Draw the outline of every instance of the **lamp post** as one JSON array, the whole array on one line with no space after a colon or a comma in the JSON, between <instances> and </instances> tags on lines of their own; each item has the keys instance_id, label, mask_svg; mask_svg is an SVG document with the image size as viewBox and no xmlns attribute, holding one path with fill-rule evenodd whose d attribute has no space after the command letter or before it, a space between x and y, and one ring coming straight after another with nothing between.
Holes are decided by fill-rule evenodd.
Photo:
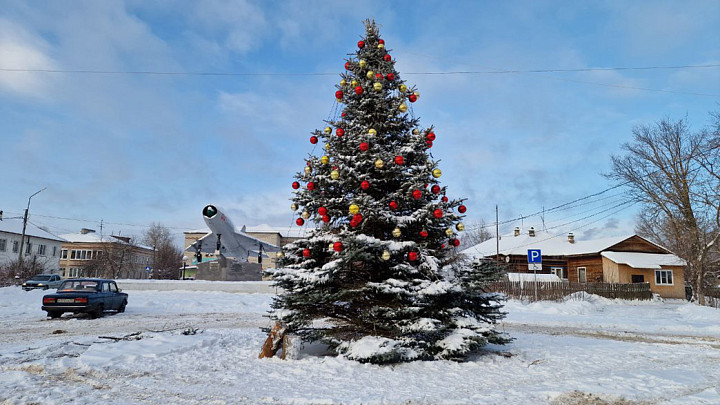
<instances>
[{"instance_id":1,"label":"lamp post","mask_svg":"<svg viewBox=\"0 0 720 405\"><path fill-rule=\"evenodd\" d=\"M26 232L26 228L28 219L29 209L31 198L43 191L46 190L47 186L31 195L28 199L27 207L24 213L23 224L22 236L21 237L18 261L19 268L22 269L23 265L23 251Z\"/></svg>"},{"instance_id":2,"label":"lamp post","mask_svg":"<svg viewBox=\"0 0 720 405\"><path fill-rule=\"evenodd\" d=\"M183 263L182 278L184 281L185 277L186 265L188 258L187 256L183 256Z\"/></svg>"}]
</instances>

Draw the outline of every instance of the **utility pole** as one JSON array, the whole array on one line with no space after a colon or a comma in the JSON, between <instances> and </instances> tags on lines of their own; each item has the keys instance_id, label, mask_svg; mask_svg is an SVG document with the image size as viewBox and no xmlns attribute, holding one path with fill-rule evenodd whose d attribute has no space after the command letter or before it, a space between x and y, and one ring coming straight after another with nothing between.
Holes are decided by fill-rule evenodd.
<instances>
[{"instance_id":1,"label":"utility pole","mask_svg":"<svg viewBox=\"0 0 720 405\"><path fill-rule=\"evenodd\" d=\"M500 259L499 252L499 221L498 210L498 206L496 203L496 260L499 264Z\"/></svg>"},{"instance_id":2,"label":"utility pole","mask_svg":"<svg viewBox=\"0 0 720 405\"><path fill-rule=\"evenodd\" d=\"M26 228L28 220L30 202L32 197L47 189L47 186L31 195L28 199L27 207L24 213L22 234L20 244L19 254L18 259L18 264L21 269L23 266L23 256L24 244L26 232Z\"/></svg>"}]
</instances>

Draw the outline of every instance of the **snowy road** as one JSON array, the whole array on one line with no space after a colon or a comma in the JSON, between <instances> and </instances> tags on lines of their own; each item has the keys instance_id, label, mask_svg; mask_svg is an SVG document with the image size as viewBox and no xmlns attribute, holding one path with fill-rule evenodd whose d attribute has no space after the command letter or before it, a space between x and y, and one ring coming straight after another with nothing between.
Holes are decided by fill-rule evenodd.
<instances>
[{"instance_id":1,"label":"snowy road","mask_svg":"<svg viewBox=\"0 0 720 405\"><path fill-rule=\"evenodd\" d=\"M418 362L387 367L372 366L321 355L317 347L303 347L297 360L256 359L264 336L257 328L268 325L263 315L272 299L270 294L240 294L200 291L131 291L128 312L91 321L84 316L65 316L59 320L47 320L39 307L43 291L24 292L16 288L0 288L0 403L17 404L109 403L113 404L200 403L233 404L347 404L468 404L720 404L720 311L681 302L661 303L633 303L605 300L594 297L563 303L508 303L509 316L503 326L516 340L508 346L491 348L490 353L464 362ZM199 329L196 334L183 335L187 328ZM128 340L117 341L105 338L129 336Z\"/></svg>"}]
</instances>

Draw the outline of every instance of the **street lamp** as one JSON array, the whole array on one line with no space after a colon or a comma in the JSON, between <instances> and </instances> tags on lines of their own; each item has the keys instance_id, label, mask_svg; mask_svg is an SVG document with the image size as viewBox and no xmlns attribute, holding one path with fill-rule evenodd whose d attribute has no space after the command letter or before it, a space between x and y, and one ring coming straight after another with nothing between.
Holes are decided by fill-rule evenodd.
<instances>
[{"instance_id":1,"label":"street lamp","mask_svg":"<svg viewBox=\"0 0 720 405\"><path fill-rule=\"evenodd\" d=\"M186 265L188 258L187 256L183 256L183 264L182 277L183 281L185 279L185 275Z\"/></svg>"},{"instance_id":2,"label":"street lamp","mask_svg":"<svg viewBox=\"0 0 720 405\"><path fill-rule=\"evenodd\" d=\"M20 243L19 255L18 260L19 267L22 268L23 264L23 249L26 232L26 229L28 218L29 209L31 198L43 191L46 190L47 186L31 195L28 199L27 207L24 213L23 226L22 235Z\"/></svg>"}]
</instances>

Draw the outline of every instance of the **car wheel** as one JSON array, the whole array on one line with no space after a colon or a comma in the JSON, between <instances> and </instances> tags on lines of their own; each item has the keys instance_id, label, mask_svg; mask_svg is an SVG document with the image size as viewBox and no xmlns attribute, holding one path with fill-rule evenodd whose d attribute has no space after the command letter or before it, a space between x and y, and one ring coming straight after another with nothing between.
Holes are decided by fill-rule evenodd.
<instances>
[{"instance_id":1,"label":"car wheel","mask_svg":"<svg viewBox=\"0 0 720 405\"><path fill-rule=\"evenodd\" d=\"M48 316L53 319L56 319L61 317L63 313L64 312L52 311L48 311Z\"/></svg>"},{"instance_id":2,"label":"car wheel","mask_svg":"<svg viewBox=\"0 0 720 405\"><path fill-rule=\"evenodd\" d=\"M124 300L118 310L119 313L125 312L126 306L128 301Z\"/></svg>"},{"instance_id":3,"label":"car wheel","mask_svg":"<svg viewBox=\"0 0 720 405\"><path fill-rule=\"evenodd\" d=\"M90 312L90 316L92 319L101 318L104 314L104 307L101 303L101 305L99 305L95 311Z\"/></svg>"}]
</instances>

